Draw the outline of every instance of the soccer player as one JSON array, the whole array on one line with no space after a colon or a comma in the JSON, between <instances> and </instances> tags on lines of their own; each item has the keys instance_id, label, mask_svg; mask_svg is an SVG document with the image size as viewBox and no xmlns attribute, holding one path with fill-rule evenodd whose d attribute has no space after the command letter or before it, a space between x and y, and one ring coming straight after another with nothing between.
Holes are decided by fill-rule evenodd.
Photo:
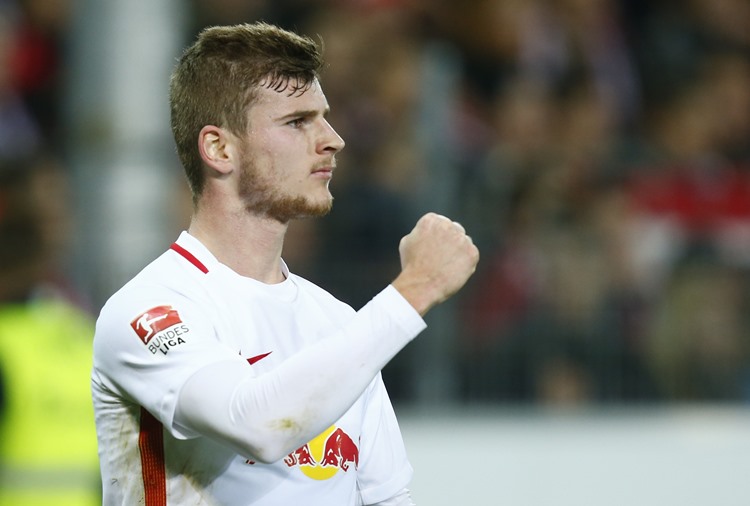
<instances>
[{"instance_id":1,"label":"soccer player","mask_svg":"<svg viewBox=\"0 0 750 506\"><path fill-rule=\"evenodd\" d=\"M105 505L412 505L408 487L412 471L379 370L426 326L421 316L461 288L475 269L479 253L461 225L433 212L422 217L400 244L401 273L358 312L308 281L290 272L280 255L289 220L327 214L333 202L328 186L336 168L335 156L345 145L326 119L329 107L317 76L323 60L314 41L265 23L207 28L183 54L171 78L170 97L173 135L193 194L194 212L188 230L165 252L110 298L101 311L96 328L92 382Z\"/></svg>"}]
</instances>

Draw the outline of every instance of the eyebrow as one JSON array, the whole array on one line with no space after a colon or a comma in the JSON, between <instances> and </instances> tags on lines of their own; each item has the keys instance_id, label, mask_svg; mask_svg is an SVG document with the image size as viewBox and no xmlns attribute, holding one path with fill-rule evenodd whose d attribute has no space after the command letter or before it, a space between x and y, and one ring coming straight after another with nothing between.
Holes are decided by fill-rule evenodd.
<instances>
[{"instance_id":1,"label":"eyebrow","mask_svg":"<svg viewBox=\"0 0 750 506\"><path fill-rule=\"evenodd\" d=\"M309 118L317 115L321 112L316 109L311 109L309 110L298 110L280 117L278 121L282 121L289 120L295 118ZM322 114L323 117L327 117L330 111L330 107L325 107Z\"/></svg>"}]
</instances>

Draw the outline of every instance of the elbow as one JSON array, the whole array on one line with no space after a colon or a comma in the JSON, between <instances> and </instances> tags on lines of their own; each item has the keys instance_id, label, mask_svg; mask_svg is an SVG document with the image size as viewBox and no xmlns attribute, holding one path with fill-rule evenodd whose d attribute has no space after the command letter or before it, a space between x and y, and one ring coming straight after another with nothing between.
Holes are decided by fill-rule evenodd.
<instances>
[{"instance_id":1,"label":"elbow","mask_svg":"<svg viewBox=\"0 0 750 506\"><path fill-rule=\"evenodd\" d=\"M240 455L242 455L256 462L264 464L272 464L286 457L296 449L285 446L284 447L275 445L254 445L251 447L244 445L241 447L236 449Z\"/></svg>"},{"instance_id":2,"label":"elbow","mask_svg":"<svg viewBox=\"0 0 750 506\"><path fill-rule=\"evenodd\" d=\"M286 457L293 452L305 442L300 440L301 434L299 433L293 434L287 431L272 430L264 431L256 431L252 431L254 436L251 441L245 438L236 442L237 450L243 455L249 455L251 459L257 462L265 464L272 464Z\"/></svg>"},{"instance_id":3,"label":"elbow","mask_svg":"<svg viewBox=\"0 0 750 506\"><path fill-rule=\"evenodd\" d=\"M268 447L256 448L251 453L252 457L251 458L257 462L265 464L272 464L286 457L289 453L293 451L286 448L266 446Z\"/></svg>"}]
</instances>

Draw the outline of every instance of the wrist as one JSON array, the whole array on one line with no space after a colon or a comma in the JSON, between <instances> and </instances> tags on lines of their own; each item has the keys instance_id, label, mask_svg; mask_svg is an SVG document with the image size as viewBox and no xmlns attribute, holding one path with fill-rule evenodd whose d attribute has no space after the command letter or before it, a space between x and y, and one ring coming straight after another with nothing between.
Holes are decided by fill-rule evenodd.
<instances>
[{"instance_id":1,"label":"wrist","mask_svg":"<svg viewBox=\"0 0 750 506\"><path fill-rule=\"evenodd\" d=\"M402 273L391 284L411 306L422 316L423 316L438 302L435 297L431 295L433 291L430 287L429 281L416 281L409 276Z\"/></svg>"}]
</instances>

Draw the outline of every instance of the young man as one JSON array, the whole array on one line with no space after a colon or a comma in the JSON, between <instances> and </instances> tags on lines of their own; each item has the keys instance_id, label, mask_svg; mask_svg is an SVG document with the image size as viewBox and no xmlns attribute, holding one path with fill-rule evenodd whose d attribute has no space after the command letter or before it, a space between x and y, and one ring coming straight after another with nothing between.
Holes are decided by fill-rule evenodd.
<instances>
[{"instance_id":1,"label":"young man","mask_svg":"<svg viewBox=\"0 0 750 506\"><path fill-rule=\"evenodd\" d=\"M280 255L289 220L328 213L333 200L328 188L343 141L325 119L329 108L317 77L322 61L317 47L310 39L261 23L205 29L181 58L171 81L172 129L193 194L194 212L189 229L164 253L113 296L103 308L96 329L92 381L105 505L356 505L408 505L411 471L391 405L380 375L381 368L426 326L420 316L457 291L474 271L479 253L460 225L435 214L425 215L399 245L403 272L368 304L356 312L317 286L289 272Z\"/></svg>"}]
</instances>

